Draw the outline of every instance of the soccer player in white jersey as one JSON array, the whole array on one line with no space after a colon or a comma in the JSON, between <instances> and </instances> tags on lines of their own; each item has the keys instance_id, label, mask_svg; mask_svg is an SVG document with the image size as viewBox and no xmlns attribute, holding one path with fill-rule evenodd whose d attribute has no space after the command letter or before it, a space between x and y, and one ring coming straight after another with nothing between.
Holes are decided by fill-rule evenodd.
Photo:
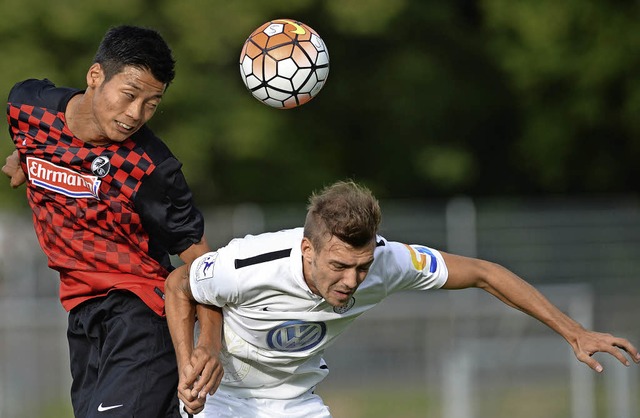
<instances>
[{"instance_id":1,"label":"soccer player in white jersey","mask_svg":"<svg viewBox=\"0 0 640 418\"><path fill-rule=\"evenodd\" d=\"M411 245L390 241L377 234L381 216L378 202L368 189L353 182L339 182L311 196L304 227L236 239L217 251L208 253L171 273L166 284L166 312L178 359L180 373L179 396L188 413L201 412L204 417L298 417L302 418L331 417L329 409L313 391L329 372L322 353L350 323L392 293L407 290L481 288L507 304L541 321L562 336L572 347L577 358L599 373L603 367L591 356L597 352L609 353L625 365L631 365L624 352L640 363L640 354L628 340L607 334L589 331L563 313L529 284L504 267L487 261L449 254L420 245ZM196 351L192 356L195 303L214 305L223 308L224 320L222 346L218 347L224 368L223 378L205 368Z\"/></svg>"}]
</instances>

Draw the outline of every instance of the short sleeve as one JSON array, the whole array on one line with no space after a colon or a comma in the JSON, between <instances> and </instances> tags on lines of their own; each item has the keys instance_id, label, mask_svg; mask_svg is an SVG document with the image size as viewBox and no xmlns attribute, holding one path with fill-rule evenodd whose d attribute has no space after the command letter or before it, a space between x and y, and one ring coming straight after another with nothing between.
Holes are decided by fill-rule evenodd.
<instances>
[{"instance_id":1,"label":"short sleeve","mask_svg":"<svg viewBox=\"0 0 640 418\"><path fill-rule=\"evenodd\" d=\"M236 278L236 272L233 260L232 251L232 242L231 246L224 247L214 252L207 253L195 259L191 266L189 275L191 291L196 301L205 304L211 304L219 307L223 307L227 304L236 304L239 300L239 293Z\"/></svg>"},{"instance_id":2,"label":"short sleeve","mask_svg":"<svg viewBox=\"0 0 640 418\"><path fill-rule=\"evenodd\" d=\"M204 220L202 214L194 205L192 193L188 186L181 169L181 165L175 158L171 157L161 162L146 180L142 184L136 195L135 202L137 212L141 215L143 225L149 234L151 240L158 243L171 254L178 254L201 240L204 234Z\"/></svg>"},{"instance_id":3,"label":"short sleeve","mask_svg":"<svg viewBox=\"0 0 640 418\"><path fill-rule=\"evenodd\" d=\"M385 241L385 246L379 247L375 262L384 270L380 273L385 279L388 294L403 290L425 290L441 288L446 282L448 275L448 269L440 252L436 250L422 245Z\"/></svg>"}]
</instances>

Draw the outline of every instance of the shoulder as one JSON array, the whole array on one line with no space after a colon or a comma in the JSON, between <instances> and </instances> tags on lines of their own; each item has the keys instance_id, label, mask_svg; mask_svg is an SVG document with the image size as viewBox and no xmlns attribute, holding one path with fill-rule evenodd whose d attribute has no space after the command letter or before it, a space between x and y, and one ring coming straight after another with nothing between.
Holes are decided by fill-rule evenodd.
<instances>
[{"instance_id":1,"label":"shoulder","mask_svg":"<svg viewBox=\"0 0 640 418\"><path fill-rule=\"evenodd\" d=\"M191 270L191 289L195 299L202 303L211 303L221 306L232 304L237 305L264 300L266 293L283 292L288 293L293 289L302 289L304 282L302 275L302 260L299 246L302 239L302 228L246 236L235 239L225 246L194 261Z\"/></svg>"},{"instance_id":2,"label":"shoulder","mask_svg":"<svg viewBox=\"0 0 640 418\"><path fill-rule=\"evenodd\" d=\"M47 79L28 79L14 85L9 94L8 102L18 104L25 104L57 110L61 111L65 109L67 104L72 97L81 92L81 90L67 87L58 87L53 83Z\"/></svg>"},{"instance_id":3,"label":"shoulder","mask_svg":"<svg viewBox=\"0 0 640 418\"><path fill-rule=\"evenodd\" d=\"M446 266L443 257L439 250L419 244L408 244L400 242L388 241L378 236L377 246L374 255L375 258L374 267L378 269L385 270L390 274L419 273L429 275L442 273L446 274Z\"/></svg>"},{"instance_id":4,"label":"shoulder","mask_svg":"<svg viewBox=\"0 0 640 418\"><path fill-rule=\"evenodd\" d=\"M231 240L227 245L218 251L232 264L235 270L251 271L255 268L264 268L267 266L274 266L281 263L288 263L292 255L299 253L299 248L302 237L302 228L283 230L281 231L264 233L256 235L249 235Z\"/></svg>"},{"instance_id":5,"label":"shoulder","mask_svg":"<svg viewBox=\"0 0 640 418\"><path fill-rule=\"evenodd\" d=\"M256 235L246 235L245 237L232 240L227 246L234 251L237 258L244 260L241 265L259 264L265 262L288 258L291 254L291 249L299 247L303 233L302 228L295 228L273 232L269 232Z\"/></svg>"}]
</instances>

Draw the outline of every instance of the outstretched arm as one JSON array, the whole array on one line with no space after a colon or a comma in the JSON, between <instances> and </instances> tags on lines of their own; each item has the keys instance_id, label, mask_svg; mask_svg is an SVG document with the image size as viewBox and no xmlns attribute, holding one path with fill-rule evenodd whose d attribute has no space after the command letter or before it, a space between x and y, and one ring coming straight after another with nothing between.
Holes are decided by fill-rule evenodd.
<instances>
[{"instance_id":1,"label":"outstretched arm","mask_svg":"<svg viewBox=\"0 0 640 418\"><path fill-rule=\"evenodd\" d=\"M581 325L561 311L537 290L528 283L509 270L497 264L477 259L442 253L449 271L449 277L443 288L448 289L460 289L474 287L480 288L495 296L506 304L519 310L541 321L559 334L571 345L578 360L586 364L597 372L602 372L603 366L591 356L598 352L606 352L618 359L623 364L629 367L630 363L624 353L628 353L635 363L640 363L640 354L637 350L628 340L605 333L596 332L584 329Z\"/></svg>"},{"instance_id":2,"label":"outstretched arm","mask_svg":"<svg viewBox=\"0 0 640 418\"><path fill-rule=\"evenodd\" d=\"M221 310L216 307L197 304L192 295L189 284L189 263L179 267L168 276L165 285L165 310L172 339L176 352L179 373L178 396L184 403L188 413L199 413L203 408L207 393L213 394L219 385L223 375L223 369L219 359L219 354L221 349L222 319ZM194 348L194 328L197 308L201 331L196 348Z\"/></svg>"}]
</instances>

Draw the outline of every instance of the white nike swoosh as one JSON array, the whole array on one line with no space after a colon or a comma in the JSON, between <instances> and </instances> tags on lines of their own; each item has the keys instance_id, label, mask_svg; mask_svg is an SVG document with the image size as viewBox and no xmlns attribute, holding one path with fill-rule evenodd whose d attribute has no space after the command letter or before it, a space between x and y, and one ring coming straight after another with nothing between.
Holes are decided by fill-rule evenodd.
<instances>
[{"instance_id":1,"label":"white nike swoosh","mask_svg":"<svg viewBox=\"0 0 640 418\"><path fill-rule=\"evenodd\" d=\"M98 412L102 412L113 409L118 408L123 406L123 404L110 406L103 406L102 403L98 406Z\"/></svg>"}]
</instances>

